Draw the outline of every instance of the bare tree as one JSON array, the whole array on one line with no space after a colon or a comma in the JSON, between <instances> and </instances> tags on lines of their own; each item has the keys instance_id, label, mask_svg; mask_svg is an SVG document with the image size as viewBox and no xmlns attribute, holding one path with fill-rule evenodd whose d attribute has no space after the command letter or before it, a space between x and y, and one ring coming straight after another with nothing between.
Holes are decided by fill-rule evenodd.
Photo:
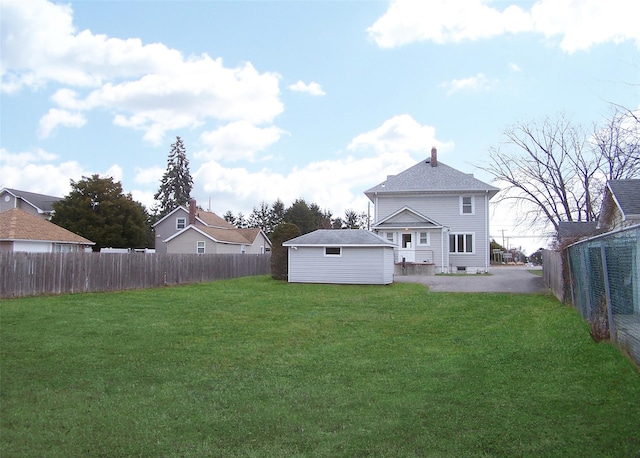
<instances>
[{"instance_id":1,"label":"bare tree","mask_svg":"<svg viewBox=\"0 0 640 458\"><path fill-rule=\"evenodd\" d=\"M478 167L491 174L502 188L498 201L510 201L516 205L517 223L534 225L552 225L557 232L560 221L592 221L598 218L602 191L607 180L629 178L640 175L640 161L638 149L640 139L637 115L629 110L615 109L613 115L604 126L595 126L593 135L588 136L582 127L573 123L564 115L543 120L517 123L506 129L504 133L506 140L501 148L490 147L488 165Z\"/></svg>"}]
</instances>

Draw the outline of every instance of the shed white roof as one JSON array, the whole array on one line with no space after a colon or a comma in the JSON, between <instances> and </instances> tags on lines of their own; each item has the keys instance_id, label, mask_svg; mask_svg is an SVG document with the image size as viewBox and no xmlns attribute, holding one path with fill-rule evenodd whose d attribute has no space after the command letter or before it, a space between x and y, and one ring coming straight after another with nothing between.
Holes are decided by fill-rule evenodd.
<instances>
[{"instance_id":1,"label":"shed white roof","mask_svg":"<svg viewBox=\"0 0 640 458\"><path fill-rule=\"evenodd\" d=\"M283 243L283 246L385 246L394 247L395 245L384 238L370 231L358 229L321 229L295 238Z\"/></svg>"}]
</instances>

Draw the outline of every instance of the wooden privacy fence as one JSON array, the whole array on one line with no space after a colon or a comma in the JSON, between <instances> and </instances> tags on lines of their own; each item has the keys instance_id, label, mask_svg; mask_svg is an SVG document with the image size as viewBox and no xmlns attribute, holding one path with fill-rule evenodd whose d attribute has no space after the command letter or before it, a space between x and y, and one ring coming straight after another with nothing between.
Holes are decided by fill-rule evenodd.
<instances>
[{"instance_id":1,"label":"wooden privacy fence","mask_svg":"<svg viewBox=\"0 0 640 458\"><path fill-rule=\"evenodd\" d=\"M203 282L247 276L270 274L270 254L253 255L247 254L181 254L109 253L0 253L0 298L6 298L50 294L114 291Z\"/></svg>"},{"instance_id":2,"label":"wooden privacy fence","mask_svg":"<svg viewBox=\"0 0 640 458\"><path fill-rule=\"evenodd\" d=\"M547 250L542 250L543 270L543 275L545 284L553 293L560 302L565 302L565 276L562 252Z\"/></svg>"}]
</instances>

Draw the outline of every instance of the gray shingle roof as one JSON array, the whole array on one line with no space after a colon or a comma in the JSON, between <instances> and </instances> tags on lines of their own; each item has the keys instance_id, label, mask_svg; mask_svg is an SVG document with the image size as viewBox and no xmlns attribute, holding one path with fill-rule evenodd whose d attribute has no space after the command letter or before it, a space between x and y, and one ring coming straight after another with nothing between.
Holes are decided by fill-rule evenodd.
<instances>
[{"instance_id":1,"label":"gray shingle roof","mask_svg":"<svg viewBox=\"0 0 640 458\"><path fill-rule=\"evenodd\" d=\"M29 203L36 208L46 213L51 213L53 210L53 203L62 200L62 198L58 197L35 193L18 190L14 189L6 188L4 190L25 201Z\"/></svg>"},{"instance_id":2,"label":"gray shingle roof","mask_svg":"<svg viewBox=\"0 0 640 458\"><path fill-rule=\"evenodd\" d=\"M640 179L628 179L624 180L611 180L607 183L610 189L622 211L627 218L640 215Z\"/></svg>"},{"instance_id":3,"label":"gray shingle roof","mask_svg":"<svg viewBox=\"0 0 640 458\"><path fill-rule=\"evenodd\" d=\"M372 200L375 193L423 192L483 192L488 191L491 197L497 193L499 189L474 178L472 174L463 173L439 161L435 167L431 166L429 159L422 161L400 173L389 177L383 182L364 192Z\"/></svg>"},{"instance_id":4,"label":"gray shingle roof","mask_svg":"<svg viewBox=\"0 0 640 458\"><path fill-rule=\"evenodd\" d=\"M368 246L396 246L387 240L370 231L359 229L326 229L315 231L295 238L283 243L283 246L299 246L306 245L329 246L345 246L349 245Z\"/></svg>"}]
</instances>

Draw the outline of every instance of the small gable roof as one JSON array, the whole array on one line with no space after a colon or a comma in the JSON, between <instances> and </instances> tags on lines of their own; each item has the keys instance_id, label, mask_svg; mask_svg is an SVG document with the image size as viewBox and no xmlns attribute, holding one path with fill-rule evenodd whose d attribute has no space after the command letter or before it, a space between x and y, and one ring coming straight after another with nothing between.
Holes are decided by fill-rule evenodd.
<instances>
[{"instance_id":1,"label":"small gable roof","mask_svg":"<svg viewBox=\"0 0 640 458\"><path fill-rule=\"evenodd\" d=\"M35 208L40 213L53 213L53 203L61 200L63 198L30 192L7 188L4 188L0 193L7 192L15 197L24 201Z\"/></svg>"},{"instance_id":2,"label":"small gable roof","mask_svg":"<svg viewBox=\"0 0 640 458\"><path fill-rule=\"evenodd\" d=\"M223 218L212 212L197 210L196 213L196 221L206 226L216 227L230 229L237 229L234 225L228 222ZM188 208L182 206L178 206L162 218L152 225L154 227L173 215L177 212L181 211L187 214L184 216L188 218L189 212Z\"/></svg>"},{"instance_id":3,"label":"small gable roof","mask_svg":"<svg viewBox=\"0 0 640 458\"><path fill-rule=\"evenodd\" d=\"M36 216L18 208L14 208L0 213L0 240L5 241L25 240L38 241L45 241L61 243L89 245L96 244L85 238L52 223L40 217Z\"/></svg>"},{"instance_id":4,"label":"small gable roof","mask_svg":"<svg viewBox=\"0 0 640 458\"><path fill-rule=\"evenodd\" d=\"M395 247L396 245L370 231L359 229L321 229L292 239L282 244L284 246L384 246Z\"/></svg>"},{"instance_id":5,"label":"small gable roof","mask_svg":"<svg viewBox=\"0 0 640 458\"><path fill-rule=\"evenodd\" d=\"M385 229L408 228L442 228L442 225L431 219L423 215L407 206L405 206L377 223L374 226L375 229Z\"/></svg>"},{"instance_id":6,"label":"small gable roof","mask_svg":"<svg viewBox=\"0 0 640 458\"><path fill-rule=\"evenodd\" d=\"M475 178L470 174L463 173L439 161L436 166L431 166L430 160L426 159L396 175L388 176L385 181L364 192L373 202L375 194L396 193L422 193L431 192L435 193L458 192L488 192L491 198L500 190Z\"/></svg>"},{"instance_id":7,"label":"small gable roof","mask_svg":"<svg viewBox=\"0 0 640 458\"><path fill-rule=\"evenodd\" d=\"M625 180L610 180L607 182L607 186L610 191L613 198L620 209L625 219L636 219L640 218L640 179L627 179Z\"/></svg>"},{"instance_id":8,"label":"small gable roof","mask_svg":"<svg viewBox=\"0 0 640 458\"><path fill-rule=\"evenodd\" d=\"M254 242L257 236L261 231L259 228L246 228L240 229L236 228L230 229L226 229L201 225L189 225L184 229L168 237L164 242L168 242L178 237L182 234L188 231L193 230L212 240L217 242L244 245L252 245Z\"/></svg>"}]
</instances>

